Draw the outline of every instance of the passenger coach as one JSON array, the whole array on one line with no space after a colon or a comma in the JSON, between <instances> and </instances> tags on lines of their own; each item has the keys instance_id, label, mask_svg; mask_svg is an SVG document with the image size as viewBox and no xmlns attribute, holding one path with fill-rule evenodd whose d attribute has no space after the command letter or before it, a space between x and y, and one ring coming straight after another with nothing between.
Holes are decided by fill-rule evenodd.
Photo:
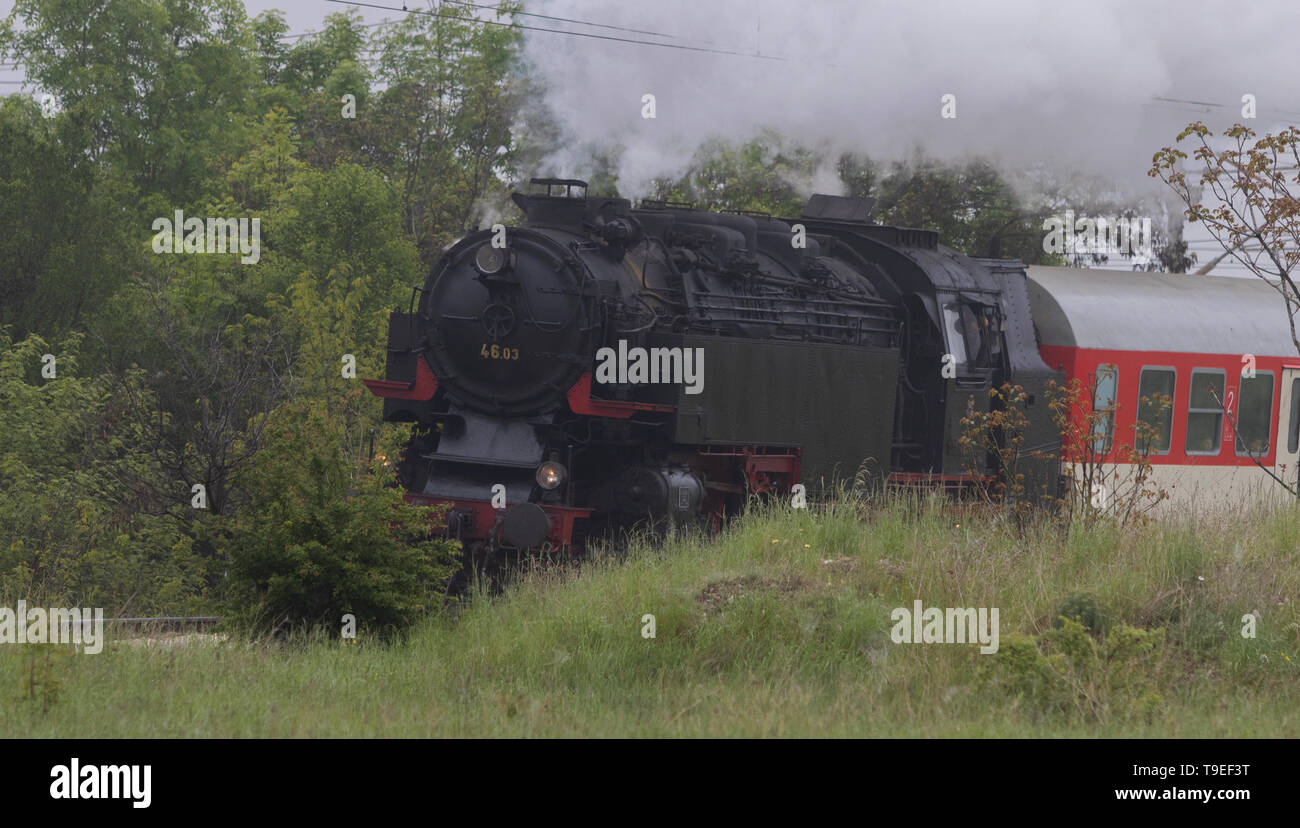
<instances>
[{"instance_id":1,"label":"passenger coach","mask_svg":"<svg viewBox=\"0 0 1300 828\"><path fill-rule=\"evenodd\" d=\"M1282 297L1274 287L1260 279L1042 267L1028 267L1030 299L1041 356L1047 364L1090 388L1096 375L1093 409L1106 415L1095 425L1096 452L1105 452L1107 463L1125 461L1139 415L1156 426L1159 434L1149 451L1154 486L1169 492L1169 503L1232 507L1265 493L1286 494L1268 470L1295 486L1300 457L1300 365ZM1139 401L1157 394L1170 396L1174 406L1162 415Z\"/></svg>"}]
</instances>

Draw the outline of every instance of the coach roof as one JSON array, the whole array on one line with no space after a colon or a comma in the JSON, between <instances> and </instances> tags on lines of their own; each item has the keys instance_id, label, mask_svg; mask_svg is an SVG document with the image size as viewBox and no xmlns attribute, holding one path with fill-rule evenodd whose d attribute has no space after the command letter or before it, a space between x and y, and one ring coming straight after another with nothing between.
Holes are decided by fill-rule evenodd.
<instances>
[{"instance_id":1,"label":"coach roof","mask_svg":"<svg viewBox=\"0 0 1300 828\"><path fill-rule=\"evenodd\" d=\"M1256 277L1224 277L1111 270L1030 266L1028 270L1031 307L1041 344L1095 349L1296 356L1297 349L1290 332L1284 300L1274 286Z\"/></svg>"}]
</instances>

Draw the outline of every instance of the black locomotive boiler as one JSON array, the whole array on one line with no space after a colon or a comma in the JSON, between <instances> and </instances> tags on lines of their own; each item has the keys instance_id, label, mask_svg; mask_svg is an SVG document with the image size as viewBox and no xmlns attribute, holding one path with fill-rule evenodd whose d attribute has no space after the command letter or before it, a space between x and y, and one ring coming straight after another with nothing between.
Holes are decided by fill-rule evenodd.
<instances>
[{"instance_id":1,"label":"black locomotive boiler","mask_svg":"<svg viewBox=\"0 0 1300 828\"><path fill-rule=\"evenodd\" d=\"M876 225L867 220L871 204L859 199L814 194L798 218L696 210L684 204L587 196L584 181L535 178L531 193L512 196L526 218L522 226L498 226L469 235L443 253L408 310L390 315L386 378L366 383L384 402L384 419L417 425L399 468L409 503L447 505L446 531L483 553L578 546L592 533L641 521L684 523L719 519L754 493L788 494L800 485L811 498L838 481L863 477L879 485L960 483L970 472L956 442L969 401L986 411L991 388L1012 380L1041 402L1046 381L1061 377L1042 362L1036 346L1024 269L1019 262L967 257L939 245L935 232ZM1036 417L1025 442L1042 448L1060 442L1045 417ZM1050 461L1033 461L1030 475L1054 483Z\"/></svg>"}]
</instances>

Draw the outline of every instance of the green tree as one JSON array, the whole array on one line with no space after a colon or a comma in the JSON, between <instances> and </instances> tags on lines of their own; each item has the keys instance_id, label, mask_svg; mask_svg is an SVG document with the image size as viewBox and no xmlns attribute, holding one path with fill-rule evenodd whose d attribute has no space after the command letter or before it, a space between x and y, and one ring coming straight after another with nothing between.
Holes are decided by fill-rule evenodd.
<instances>
[{"instance_id":1,"label":"green tree","mask_svg":"<svg viewBox=\"0 0 1300 828\"><path fill-rule=\"evenodd\" d=\"M798 216L812 188L812 179L821 159L812 149L789 142L773 130L762 130L758 136L740 145L721 139L708 140L696 151L686 171L678 179L659 179L652 184L653 198L688 201L703 209L750 210L781 216Z\"/></svg>"},{"instance_id":2,"label":"green tree","mask_svg":"<svg viewBox=\"0 0 1300 828\"><path fill-rule=\"evenodd\" d=\"M1187 221L1201 223L1224 250L1209 266L1230 255L1250 272L1277 288L1288 316L1293 342L1300 351L1295 319L1300 312L1300 290L1295 282L1300 263L1300 137L1300 127L1292 126L1258 137L1256 131L1237 123L1217 138L1203 123L1195 122L1180 132L1176 142L1190 142L1192 158L1204 169L1196 181L1189 180L1184 168L1189 153L1176 147L1166 147L1154 155L1149 175L1166 183L1184 206Z\"/></svg>"},{"instance_id":3,"label":"green tree","mask_svg":"<svg viewBox=\"0 0 1300 828\"><path fill-rule=\"evenodd\" d=\"M137 370L122 377L80 374L78 334L51 343L33 335L16 343L0 329L0 449L0 596L40 598L57 604L104 607L111 612L188 613L196 609L209 574L168 504L156 495L166 484L166 475L149 454L139 449L147 439L136 415L153 404Z\"/></svg>"},{"instance_id":4,"label":"green tree","mask_svg":"<svg viewBox=\"0 0 1300 828\"><path fill-rule=\"evenodd\" d=\"M1039 167L1005 171L985 158L973 157L958 161L941 161L916 150L909 157L884 166L858 153L843 153L836 164L847 195L873 199L875 220L882 223L939 230L941 242L970 255L997 258L1017 258L1029 264L1087 266L1115 265L1106 249L1057 256L1044 250L1045 220L1067 214L1130 219L1148 207L1144 199L1135 208L1133 199L1102 179L1080 173ZM1182 240L1181 223L1166 220L1153 223L1153 258L1149 263L1132 265L1137 269L1183 272L1193 263Z\"/></svg>"},{"instance_id":5,"label":"green tree","mask_svg":"<svg viewBox=\"0 0 1300 828\"><path fill-rule=\"evenodd\" d=\"M340 163L326 173L307 169L294 178L279 252L289 280L287 291L267 304L293 344L295 391L324 403L340 416L351 447L357 451L372 429L380 427L379 408L368 395L347 393L360 388L360 378L384 375L388 312L409 302L412 286L420 281L422 270L414 245L401 234L401 209L397 192L381 176L352 163ZM354 376L344 376L345 358L353 359Z\"/></svg>"},{"instance_id":6,"label":"green tree","mask_svg":"<svg viewBox=\"0 0 1300 828\"><path fill-rule=\"evenodd\" d=\"M464 6L407 18L370 35L355 12L328 16L322 32L290 42L283 16L271 11L249 22L236 0L19 0L0 26L0 46L59 101L60 113L48 119L28 96L0 100L0 331L5 325L1 427L22 444L0 449L0 589L86 596L106 605L181 611L219 589L230 549L256 549L259 513L273 498L269 480L287 481L309 455L334 483L343 480L329 464L338 453L350 479L370 435L380 430L379 409L358 380L383 373L386 312L407 300L430 258L505 200L505 180L552 149L552 120L523 122L540 104L527 96L536 83L520 60L518 29L484 25ZM415 571L383 540L375 497L347 500L346 490L367 491L361 477L334 492L342 512L317 499L312 512L335 537L319 535L326 553L394 567L387 586L360 576L358 600L381 626L409 609L406 575ZM179 209L189 216L259 218L261 260L246 266L235 256L152 252L153 220ZM271 413L288 398L324 417L334 448L298 455L263 440ZM286 592L270 586L242 607L276 608ZM59 356L58 379L33 374L47 349ZM206 510L190 505L195 484L205 486ZM356 118L341 113L343 94L356 96ZM341 375L344 354L356 358L356 378Z\"/></svg>"},{"instance_id":7,"label":"green tree","mask_svg":"<svg viewBox=\"0 0 1300 828\"><path fill-rule=\"evenodd\" d=\"M259 211L281 206L290 186L290 178L305 165L299 157L299 139L295 132L293 120L286 110L277 107L265 113L258 124L249 131L247 142L242 145L240 155L232 159L226 169L225 179L230 197L244 209Z\"/></svg>"},{"instance_id":8,"label":"green tree","mask_svg":"<svg viewBox=\"0 0 1300 828\"><path fill-rule=\"evenodd\" d=\"M270 416L264 449L241 475L241 484L250 492L250 506L228 522L221 546L231 562L228 604L232 617L256 630L320 627L338 633L343 614L355 614L359 630L371 630L382 636L404 629L438 604L445 583L454 568L455 546L433 538L430 510L405 505L389 468L379 461L367 472L346 450L342 423L319 403L287 403Z\"/></svg>"},{"instance_id":9,"label":"green tree","mask_svg":"<svg viewBox=\"0 0 1300 828\"><path fill-rule=\"evenodd\" d=\"M972 255L1020 258L1032 263L1039 262L1045 254L1042 249L1043 232L1035 223L1041 221L1022 206L1011 186L988 161L976 158L953 164L946 164L918 153L906 161L895 162L880 180L877 189L877 214L884 223L938 230L944 244Z\"/></svg>"},{"instance_id":10,"label":"green tree","mask_svg":"<svg viewBox=\"0 0 1300 828\"><path fill-rule=\"evenodd\" d=\"M292 351L277 320L239 311L237 294L222 287L238 280L238 265L224 265L195 257L174 264L166 261L151 264L118 298L113 316L115 328L105 339L120 377L140 367L157 402L156 409L136 409L144 435L141 444L169 475L168 496L179 505L188 503L190 487L197 483L206 487L208 510L219 515L232 507L231 473L254 454L259 444L258 418L288 396L292 387Z\"/></svg>"},{"instance_id":11,"label":"green tree","mask_svg":"<svg viewBox=\"0 0 1300 828\"><path fill-rule=\"evenodd\" d=\"M403 228L427 261L437 255L443 247L478 226L479 218L504 196L502 180L513 169L515 145L512 131L526 102L517 71L520 31L512 27L485 25L475 20L473 8L444 5L436 15L412 14L376 33L373 44L381 53L376 75L386 88L374 98L367 142L371 159L399 188L403 212ZM513 4L501 3L498 18L508 13Z\"/></svg>"},{"instance_id":12,"label":"green tree","mask_svg":"<svg viewBox=\"0 0 1300 828\"><path fill-rule=\"evenodd\" d=\"M366 33L359 12L353 8L342 12L325 15L324 28L320 32L301 38L296 45L284 55L281 73L278 79L301 92L322 91L341 66L350 64L354 67L364 63L362 52L366 45ZM261 26L270 29L273 25L269 21ZM271 47L271 55L277 52Z\"/></svg>"},{"instance_id":13,"label":"green tree","mask_svg":"<svg viewBox=\"0 0 1300 828\"><path fill-rule=\"evenodd\" d=\"M87 152L129 178L143 195L158 193L169 203L185 204L201 196L210 176L209 161L240 127L231 114L245 111L256 75L252 36L240 1L232 0L17 0L0 33L0 47L25 64L28 76L42 88L51 91L74 121L87 127ZM152 204L145 212L157 213Z\"/></svg>"},{"instance_id":14,"label":"green tree","mask_svg":"<svg viewBox=\"0 0 1300 828\"><path fill-rule=\"evenodd\" d=\"M259 94L263 112L277 106L287 110L293 119L304 162L319 169L328 169L341 159L363 161L371 119L370 102L372 79L367 58L366 29L357 11L350 9L346 12L326 15L324 30L302 37L290 50L270 33L284 31L274 20L255 19L254 25L267 30L266 45L260 49L264 74L272 78ZM350 94L352 107L348 117L343 114L343 97Z\"/></svg>"},{"instance_id":15,"label":"green tree","mask_svg":"<svg viewBox=\"0 0 1300 828\"><path fill-rule=\"evenodd\" d=\"M20 338L33 331L49 336L80 327L124 283L138 260L132 246L129 224L120 205L129 202L134 194L116 178L101 175L92 161L81 151L77 125L65 114L44 119L34 100L17 94L0 100L0 219L0 325L9 325Z\"/></svg>"}]
</instances>

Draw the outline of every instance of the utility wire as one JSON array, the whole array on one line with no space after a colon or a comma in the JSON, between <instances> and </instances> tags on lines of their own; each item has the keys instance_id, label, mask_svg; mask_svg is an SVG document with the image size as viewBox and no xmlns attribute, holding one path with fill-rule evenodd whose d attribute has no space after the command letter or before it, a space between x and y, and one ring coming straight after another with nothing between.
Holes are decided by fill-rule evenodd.
<instances>
[{"instance_id":1,"label":"utility wire","mask_svg":"<svg viewBox=\"0 0 1300 828\"><path fill-rule=\"evenodd\" d=\"M1184 104L1192 105L1200 107L1207 107L1223 109L1228 108L1237 108L1239 105L1231 104L1224 104L1183 99L1179 99L1160 96L1153 96L1152 100L1165 103ZM1300 113L1292 112L1287 110L1275 109L1272 112L1289 117L1300 118Z\"/></svg>"},{"instance_id":2,"label":"utility wire","mask_svg":"<svg viewBox=\"0 0 1300 828\"><path fill-rule=\"evenodd\" d=\"M422 14L427 16L451 19L463 22L474 23L593 39L697 52L780 61L788 61L785 57L749 53L676 43L667 43L591 33L532 26L515 22L508 23L475 17L459 17L420 10L387 6L350 0L325 0L328 2L391 11L402 11L408 14Z\"/></svg>"},{"instance_id":3,"label":"utility wire","mask_svg":"<svg viewBox=\"0 0 1300 828\"><path fill-rule=\"evenodd\" d=\"M507 12L515 16L525 16L561 22L573 23L586 26L673 39L678 39L676 35L653 31L587 21L576 19L530 12L519 10ZM441 0L444 2L455 5L495 11L497 7L460 0Z\"/></svg>"},{"instance_id":4,"label":"utility wire","mask_svg":"<svg viewBox=\"0 0 1300 828\"><path fill-rule=\"evenodd\" d=\"M279 36L279 40L291 40L313 35L319 35L324 33L324 29L319 31L308 31L300 33ZM385 19L378 22L365 24L361 24L360 28L373 28L386 25L391 25L394 21Z\"/></svg>"}]
</instances>

